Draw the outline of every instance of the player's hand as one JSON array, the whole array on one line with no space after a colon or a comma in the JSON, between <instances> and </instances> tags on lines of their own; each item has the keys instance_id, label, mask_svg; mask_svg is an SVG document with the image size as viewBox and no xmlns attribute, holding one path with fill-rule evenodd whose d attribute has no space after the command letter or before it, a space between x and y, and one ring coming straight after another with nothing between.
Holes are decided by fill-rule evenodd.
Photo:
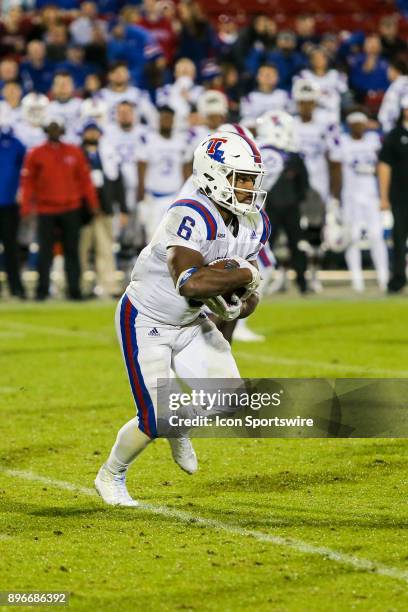
<instances>
[{"instance_id":1,"label":"player's hand","mask_svg":"<svg viewBox=\"0 0 408 612\"><path fill-rule=\"evenodd\" d=\"M254 312L259 303L260 295L258 291L254 291L248 298L247 300L243 302L239 318L245 318Z\"/></svg>"},{"instance_id":2,"label":"player's hand","mask_svg":"<svg viewBox=\"0 0 408 612\"><path fill-rule=\"evenodd\" d=\"M240 268L242 269L246 268L251 272L252 276L252 280L245 285L246 290L245 294L241 296L241 300L244 301L252 294L257 290L260 284L261 280L261 275L258 269L248 261L243 258L239 257L234 257L234 260L238 263Z\"/></svg>"},{"instance_id":3,"label":"player's hand","mask_svg":"<svg viewBox=\"0 0 408 612\"><path fill-rule=\"evenodd\" d=\"M222 296L218 296L205 299L203 301L211 311L224 321L231 321L239 317L241 312L242 304L241 300L237 296L233 294L231 298L231 304L227 303Z\"/></svg>"}]
</instances>

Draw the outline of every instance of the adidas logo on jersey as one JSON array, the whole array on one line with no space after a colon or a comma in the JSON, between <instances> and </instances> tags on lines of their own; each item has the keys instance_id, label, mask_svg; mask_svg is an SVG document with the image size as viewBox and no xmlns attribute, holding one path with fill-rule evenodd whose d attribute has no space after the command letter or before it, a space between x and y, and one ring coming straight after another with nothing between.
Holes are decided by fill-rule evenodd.
<instances>
[{"instance_id":1,"label":"adidas logo on jersey","mask_svg":"<svg viewBox=\"0 0 408 612\"><path fill-rule=\"evenodd\" d=\"M257 234L255 230L253 230L251 234L250 239L255 239L257 238Z\"/></svg>"},{"instance_id":2,"label":"adidas logo on jersey","mask_svg":"<svg viewBox=\"0 0 408 612\"><path fill-rule=\"evenodd\" d=\"M158 337L160 336L160 334L158 330L154 326L148 333L149 336Z\"/></svg>"}]
</instances>

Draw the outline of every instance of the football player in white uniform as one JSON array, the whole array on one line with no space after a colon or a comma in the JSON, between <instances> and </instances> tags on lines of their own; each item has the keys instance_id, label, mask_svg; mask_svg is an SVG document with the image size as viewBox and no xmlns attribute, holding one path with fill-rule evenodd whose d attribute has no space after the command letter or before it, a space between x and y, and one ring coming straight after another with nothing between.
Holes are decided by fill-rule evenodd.
<instances>
[{"instance_id":1,"label":"football player in white uniform","mask_svg":"<svg viewBox=\"0 0 408 612\"><path fill-rule=\"evenodd\" d=\"M138 123L134 105L128 101L123 101L118 104L116 110L115 121L107 125L104 136L109 141L116 151L121 161L121 170L124 181L126 193L126 204L129 211L135 210L137 199L137 166L138 152L142 145L142 137L146 132L146 128Z\"/></svg>"},{"instance_id":2,"label":"football player in white uniform","mask_svg":"<svg viewBox=\"0 0 408 612\"><path fill-rule=\"evenodd\" d=\"M342 97L348 90L347 76L335 69L329 67L328 58L324 49L317 47L310 54L310 69L303 69L299 74L298 78L305 79L314 83L320 91L320 95L318 99L318 107L321 112L321 116L329 123L338 123L340 119L341 105Z\"/></svg>"},{"instance_id":3,"label":"football player in white uniform","mask_svg":"<svg viewBox=\"0 0 408 612\"><path fill-rule=\"evenodd\" d=\"M175 130L183 133L188 131L188 119L193 105L196 105L199 98L203 91L203 86L195 84L196 78L196 68L194 63L188 58L180 58L176 63L174 69L174 83L165 85L157 90L157 102L158 106L171 106L175 111Z\"/></svg>"},{"instance_id":4,"label":"football player in white uniform","mask_svg":"<svg viewBox=\"0 0 408 612\"><path fill-rule=\"evenodd\" d=\"M126 63L122 62L117 62L111 66L108 72L108 86L101 89L97 96L98 98L104 100L108 107L109 121L115 121L116 109L119 103L126 101L132 103L137 110L139 118L143 120L146 124L153 128L157 127L157 112L151 101L148 93L134 86L130 85L130 74Z\"/></svg>"},{"instance_id":5,"label":"football player in white uniform","mask_svg":"<svg viewBox=\"0 0 408 612\"><path fill-rule=\"evenodd\" d=\"M138 177L137 166L138 154L143 146L142 140L148 128L139 124L135 108L132 103L124 100L117 105L115 118L115 122L108 124L104 132L104 138L112 145L120 159L121 172L125 188L126 204L128 212L128 222L120 233L121 255L121 267L130 273L130 269L139 250L146 244L144 232L137 203L137 193Z\"/></svg>"},{"instance_id":6,"label":"football player in white uniform","mask_svg":"<svg viewBox=\"0 0 408 612\"><path fill-rule=\"evenodd\" d=\"M188 158L186 161L186 142L183 136L175 134L173 129L174 111L170 106L162 106L159 110L159 132L150 131L141 137L142 143L138 152L138 177L137 200L146 234L146 241L150 241L169 205L174 201L190 170L190 164Z\"/></svg>"},{"instance_id":7,"label":"football player in white uniform","mask_svg":"<svg viewBox=\"0 0 408 612\"><path fill-rule=\"evenodd\" d=\"M287 110L290 102L288 93L284 90L277 87L279 79L279 73L275 65L265 64L260 66L257 72L257 89L251 92L241 100L241 121L248 127L255 127L256 120L267 111L274 111Z\"/></svg>"},{"instance_id":8,"label":"football player in white uniform","mask_svg":"<svg viewBox=\"0 0 408 612\"><path fill-rule=\"evenodd\" d=\"M303 155L308 172L310 185L320 196L327 205L330 198L339 201L341 182L341 166L339 162L339 124L328 122L325 114L321 112L317 105L321 93L317 85L312 81L304 79L299 79L295 81L292 94L297 106L298 113L295 117L295 131L300 153Z\"/></svg>"},{"instance_id":9,"label":"football player in white uniform","mask_svg":"<svg viewBox=\"0 0 408 612\"><path fill-rule=\"evenodd\" d=\"M186 158L191 160L190 176L192 169L192 161L195 149L205 136L218 130L225 121L228 113L228 100L224 93L217 90L210 89L203 93L198 99L197 110L204 123L196 126L188 131L186 141ZM186 185L186 189L190 191L192 186L191 182Z\"/></svg>"},{"instance_id":10,"label":"football player in white uniform","mask_svg":"<svg viewBox=\"0 0 408 612\"><path fill-rule=\"evenodd\" d=\"M48 98L43 94L33 92L26 95L22 100L22 120L13 126L16 137L25 145L28 150L43 143L46 139L46 135L42 127L46 118L47 109L49 104Z\"/></svg>"},{"instance_id":11,"label":"football player in white uniform","mask_svg":"<svg viewBox=\"0 0 408 612\"><path fill-rule=\"evenodd\" d=\"M381 147L380 136L375 132L366 130L368 119L362 112L353 112L346 119L351 133L341 135L341 156L343 172L342 203L344 222L349 232L351 243L346 250L346 261L351 272L353 289L361 293L364 289L364 282L362 272L360 243L362 230L366 229L370 245L372 258L377 274L378 285L382 292L386 290L388 279L388 256L383 234L377 178L378 151Z\"/></svg>"},{"instance_id":12,"label":"football player in white uniform","mask_svg":"<svg viewBox=\"0 0 408 612\"><path fill-rule=\"evenodd\" d=\"M78 133L80 125L80 111L82 100L74 95L74 83L71 75L67 72L58 72L53 79L52 92L52 100L48 105L47 114L51 117L62 120L65 126L65 133L63 137L63 141L70 144L80 144L80 138Z\"/></svg>"},{"instance_id":13,"label":"football player in white uniform","mask_svg":"<svg viewBox=\"0 0 408 612\"><path fill-rule=\"evenodd\" d=\"M106 503L113 505L138 506L127 491L125 479L129 465L157 435L157 404L158 380L168 379L172 368L180 378L239 378L239 372L228 343L214 325L202 312L204 300L220 317L228 320L249 315L257 306L260 275L256 266L256 257L262 245L268 239L269 225L266 215L260 212L266 195L261 186L264 171L259 150L252 140L228 132L219 132L205 138L194 154L194 177L196 188L189 197L173 203L160 224L151 242L141 253L132 272L131 281L117 308L116 325L138 414L120 429L109 457L98 473L95 482L97 490ZM190 473L197 471L197 460L190 441L186 436L169 440L174 459L181 468ZM231 269L215 269L208 265L218 258L235 258L239 267ZM246 296L225 301L220 295L242 287L246 287Z\"/></svg>"}]
</instances>

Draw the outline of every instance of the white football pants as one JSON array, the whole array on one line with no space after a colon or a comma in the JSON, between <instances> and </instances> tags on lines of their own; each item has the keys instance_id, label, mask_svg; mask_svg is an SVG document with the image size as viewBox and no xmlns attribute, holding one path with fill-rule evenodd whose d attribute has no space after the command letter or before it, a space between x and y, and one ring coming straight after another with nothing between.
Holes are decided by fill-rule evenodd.
<instances>
[{"instance_id":1,"label":"white football pants","mask_svg":"<svg viewBox=\"0 0 408 612\"><path fill-rule=\"evenodd\" d=\"M388 262L388 254L385 242L383 236L383 231L378 201L361 203L348 200L344 205L344 220L349 230L352 241L345 254L347 265L351 273L353 289L360 292L364 290L364 282L362 270L361 251L359 245L362 230L366 229L369 242L371 255L376 272L378 285L381 290L385 290L387 285L389 273Z\"/></svg>"},{"instance_id":2,"label":"white football pants","mask_svg":"<svg viewBox=\"0 0 408 612\"><path fill-rule=\"evenodd\" d=\"M139 313L125 293L118 305L115 319L117 332L126 366L131 388L137 409L138 425L140 430L150 438L157 437L157 397L159 385L165 386L173 371L180 379L239 378L239 372L229 344L216 327L207 317L201 316L189 326L177 327L156 322Z\"/></svg>"}]
</instances>

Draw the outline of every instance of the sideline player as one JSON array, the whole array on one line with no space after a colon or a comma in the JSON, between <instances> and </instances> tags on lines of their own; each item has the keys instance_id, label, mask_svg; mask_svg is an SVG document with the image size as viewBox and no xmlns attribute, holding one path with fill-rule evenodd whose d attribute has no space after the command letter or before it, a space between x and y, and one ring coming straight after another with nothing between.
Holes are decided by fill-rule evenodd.
<instances>
[{"instance_id":1,"label":"sideline player","mask_svg":"<svg viewBox=\"0 0 408 612\"><path fill-rule=\"evenodd\" d=\"M348 229L352 241L345 253L346 262L351 272L353 289L357 292L361 292L365 289L362 271L360 242L362 230L366 229L370 245L372 259L377 273L378 284L381 291L385 291L387 287L388 275L388 255L383 233L377 177L378 150L382 147L379 135L375 132L367 130L368 118L363 112L352 112L346 119L350 133L341 135L341 154L343 173L342 206L345 225Z\"/></svg>"},{"instance_id":2,"label":"sideline player","mask_svg":"<svg viewBox=\"0 0 408 612\"><path fill-rule=\"evenodd\" d=\"M174 110L168 106L161 106L159 110L159 132L150 131L141 137L142 145L137 153L138 159L138 175L137 200L146 234L146 242L150 241L168 207L176 198L190 168L189 160L186 160L185 145L185 138L174 132L173 126L174 120Z\"/></svg>"},{"instance_id":3,"label":"sideline player","mask_svg":"<svg viewBox=\"0 0 408 612\"><path fill-rule=\"evenodd\" d=\"M100 469L95 481L96 489L107 504L136 506L137 502L130 497L125 483L128 466L157 435L157 395L159 379L169 379L171 368L182 378L239 378L239 372L229 345L216 327L202 312L202 307L196 300L211 300L216 315L228 320L247 316L257 307L260 275L256 266L256 257L261 247L268 239L269 228L264 215L259 212L267 194L261 188L264 171L260 153L255 143L245 137L226 132L219 132L205 138L195 151L193 169L196 188L190 196L173 203L160 224L151 242L141 253L132 272L131 281L117 308L116 325L138 414L121 428L107 462ZM190 441L186 436L169 440L174 459L181 468L190 473L197 471L197 459ZM241 287L247 287L247 300L228 304L217 296ZM236 258L240 267L231 270L215 269L206 265L218 258Z\"/></svg>"}]
</instances>

